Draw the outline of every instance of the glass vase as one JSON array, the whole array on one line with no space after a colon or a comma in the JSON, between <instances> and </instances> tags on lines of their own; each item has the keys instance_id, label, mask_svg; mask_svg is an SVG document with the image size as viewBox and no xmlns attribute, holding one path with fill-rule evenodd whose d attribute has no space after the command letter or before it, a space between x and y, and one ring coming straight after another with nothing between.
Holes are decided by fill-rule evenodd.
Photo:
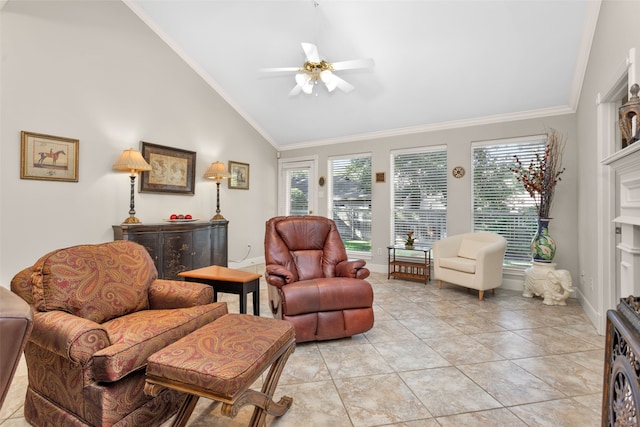
<instances>
[{"instance_id":1,"label":"glass vase","mask_svg":"<svg viewBox=\"0 0 640 427\"><path fill-rule=\"evenodd\" d=\"M552 261L555 255L556 249L556 244L549 234L549 226L550 218L538 218L538 226L537 231L532 240L531 245L531 249L533 257L533 261L540 262L544 262L548 263Z\"/></svg>"}]
</instances>

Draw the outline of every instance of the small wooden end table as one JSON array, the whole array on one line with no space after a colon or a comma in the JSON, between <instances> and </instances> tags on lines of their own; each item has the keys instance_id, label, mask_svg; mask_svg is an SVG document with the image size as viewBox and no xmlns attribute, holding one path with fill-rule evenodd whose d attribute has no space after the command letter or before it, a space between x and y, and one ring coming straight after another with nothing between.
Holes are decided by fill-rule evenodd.
<instances>
[{"instance_id":1,"label":"small wooden end table","mask_svg":"<svg viewBox=\"0 0 640 427\"><path fill-rule=\"evenodd\" d=\"M247 300L247 293L253 292L253 314L259 317L259 281L261 274L247 272L228 268L220 266L211 266L182 272L177 275L184 277L185 281L203 283L212 286L214 293L214 303L218 300L218 292L230 293L239 295L239 309L241 314L246 314Z\"/></svg>"},{"instance_id":2,"label":"small wooden end table","mask_svg":"<svg viewBox=\"0 0 640 427\"><path fill-rule=\"evenodd\" d=\"M388 246L388 278L396 278L400 279L421 281L427 284L430 279L431 257L431 246L415 246L411 248L407 248L403 245L396 245L394 246ZM414 254L421 253L422 256L402 257L400 255L396 256L397 251L406 251Z\"/></svg>"}]
</instances>

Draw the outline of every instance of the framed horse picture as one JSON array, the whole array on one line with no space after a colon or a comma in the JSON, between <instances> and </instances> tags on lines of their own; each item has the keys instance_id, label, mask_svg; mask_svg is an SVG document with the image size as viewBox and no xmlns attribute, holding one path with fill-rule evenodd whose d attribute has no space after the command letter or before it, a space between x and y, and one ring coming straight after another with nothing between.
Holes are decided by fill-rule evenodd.
<instances>
[{"instance_id":1,"label":"framed horse picture","mask_svg":"<svg viewBox=\"0 0 640 427\"><path fill-rule=\"evenodd\" d=\"M22 131L21 134L21 158L20 179L26 179L78 182L78 166L79 140L62 137Z\"/></svg>"}]
</instances>

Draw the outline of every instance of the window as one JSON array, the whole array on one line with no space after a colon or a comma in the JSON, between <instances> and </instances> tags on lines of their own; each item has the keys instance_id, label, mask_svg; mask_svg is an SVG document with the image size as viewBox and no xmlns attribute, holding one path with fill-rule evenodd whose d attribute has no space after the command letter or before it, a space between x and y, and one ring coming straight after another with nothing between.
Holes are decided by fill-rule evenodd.
<instances>
[{"instance_id":1,"label":"window","mask_svg":"<svg viewBox=\"0 0 640 427\"><path fill-rule=\"evenodd\" d=\"M537 214L534 201L524 189L523 185L519 183L511 169L515 163L514 155L517 155L524 165L528 165L537 153L543 154L546 143L546 135L514 139L472 143L473 167L473 230L478 231L487 231L497 233L505 237L508 242L504 265L517 267L530 265L531 257L530 242L537 229Z\"/></svg>"},{"instance_id":2,"label":"window","mask_svg":"<svg viewBox=\"0 0 640 427\"><path fill-rule=\"evenodd\" d=\"M345 245L347 251L371 254L371 187L372 179L370 154L329 158L329 210L330 217L334 220Z\"/></svg>"},{"instance_id":3,"label":"window","mask_svg":"<svg viewBox=\"0 0 640 427\"><path fill-rule=\"evenodd\" d=\"M445 145L411 150L394 151L391 155L392 197L391 241L398 245L405 241L408 233L413 230L417 245L430 245L434 242L446 236L447 184L447 154Z\"/></svg>"}]
</instances>

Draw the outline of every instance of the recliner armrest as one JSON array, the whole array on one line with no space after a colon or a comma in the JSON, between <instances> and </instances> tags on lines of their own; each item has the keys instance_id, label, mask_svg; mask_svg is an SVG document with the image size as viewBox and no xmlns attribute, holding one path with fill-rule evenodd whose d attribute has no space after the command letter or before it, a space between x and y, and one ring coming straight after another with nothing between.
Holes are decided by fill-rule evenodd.
<instances>
[{"instance_id":1,"label":"recliner armrest","mask_svg":"<svg viewBox=\"0 0 640 427\"><path fill-rule=\"evenodd\" d=\"M346 260L336 264L336 277L348 277L353 278L364 279L368 277L370 273L368 269L363 267L367 264L364 260L358 259L352 260Z\"/></svg>"},{"instance_id":2,"label":"recliner armrest","mask_svg":"<svg viewBox=\"0 0 640 427\"><path fill-rule=\"evenodd\" d=\"M150 309L164 309L185 308L208 304L213 302L213 290L211 286L202 283L178 281L172 280L158 279L151 283L149 290L149 303Z\"/></svg>"},{"instance_id":3,"label":"recliner armrest","mask_svg":"<svg viewBox=\"0 0 640 427\"><path fill-rule=\"evenodd\" d=\"M94 353L111 345L107 332L101 325L90 320L78 317L69 313L60 311L51 311L47 312L34 312L34 326L29 341L54 353L80 364L85 364Z\"/></svg>"},{"instance_id":4,"label":"recliner armrest","mask_svg":"<svg viewBox=\"0 0 640 427\"><path fill-rule=\"evenodd\" d=\"M266 272L265 276L268 284L280 288L288 283L292 283L295 279L293 275L289 270L282 266L277 264L270 264L266 266Z\"/></svg>"}]
</instances>

